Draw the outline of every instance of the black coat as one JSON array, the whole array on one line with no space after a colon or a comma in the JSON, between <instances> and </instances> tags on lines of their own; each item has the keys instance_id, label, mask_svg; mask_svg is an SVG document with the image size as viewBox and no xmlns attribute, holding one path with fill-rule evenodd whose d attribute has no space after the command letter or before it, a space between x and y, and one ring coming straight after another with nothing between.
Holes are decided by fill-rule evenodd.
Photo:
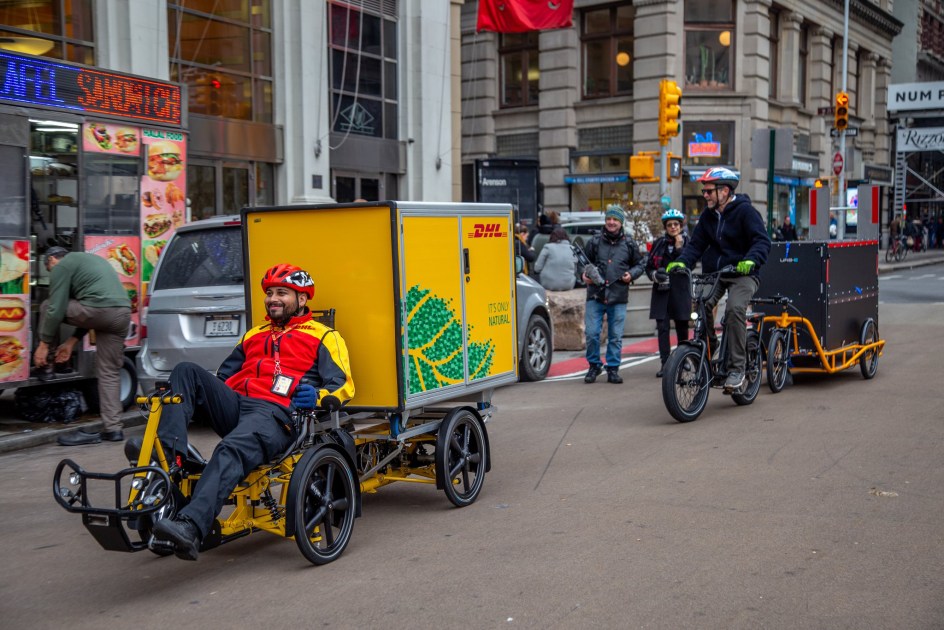
<instances>
[{"instance_id":1,"label":"black coat","mask_svg":"<svg viewBox=\"0 0 944 630\"><path fill-rule=\"evenodd\" d=\"M674 273L669 276L669 290L659 290L658 285L654 278L655 271L665 272L666 265L678 258L682 250L674 245L674 239L663 236L654 241L646 265L646 275L654 281L652 291L649 317L652 319L689 320L691 312L691 296L689 279L686 274ZM688 239L687 234L684 238L687 245Z\"/></svg>"},{"instance_id":2,"label":"black coat","mask_svg":"<svg viewBox=\"0 0 944 630\"><path fill-rule=\"evenodd\" d=\"M615 235L610 234L604 229L587 243L584 249L589 260L598 267L605 282L605 286L587 285L587 301L594 300L604 304L628 303L629 284L622 281L623 274L628 271L632 280L636 280L644 273L646 257L640 250L635 241L621 230Z\"/></svg>"},{"instance_id":3,"label":"black coat","mask_svg":"<svg viewBox=\"0 0 944 630\"><path fill-rule=\"evenodd\" d=\"M703 273L712 273L728 265L734 265L743 260L752 260L756 265L751 275L756 275L767 259L771 246L771 242L759 213L752 205L748 196L738 193L721 214L716 210L704 209L697 224L692 232L690 240L681 253L680 260L690 269L701 259Z\"/></svg>"}]
</instances>

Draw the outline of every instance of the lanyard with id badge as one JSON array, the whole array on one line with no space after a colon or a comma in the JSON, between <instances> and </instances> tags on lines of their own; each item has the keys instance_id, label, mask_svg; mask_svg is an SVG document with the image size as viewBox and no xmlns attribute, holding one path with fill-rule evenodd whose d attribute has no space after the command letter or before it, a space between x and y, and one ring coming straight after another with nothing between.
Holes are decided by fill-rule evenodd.
<instances>
[{"instance_id":1,"label":"lanyard with id badge","mask_svg":"<svg viewBox=\"0 0 944 630\"><path fill-rule=\"evenodd\" d=\"M295 381L293 377L281 373L280 354L280 338L292 329L288 328L279 333L272 331L272 336L274 355L274 370L272 386L270 392L287 398ZM282 423L285 429L290 432L298 429L283 421Z\"/></svg>"}]
</instances>

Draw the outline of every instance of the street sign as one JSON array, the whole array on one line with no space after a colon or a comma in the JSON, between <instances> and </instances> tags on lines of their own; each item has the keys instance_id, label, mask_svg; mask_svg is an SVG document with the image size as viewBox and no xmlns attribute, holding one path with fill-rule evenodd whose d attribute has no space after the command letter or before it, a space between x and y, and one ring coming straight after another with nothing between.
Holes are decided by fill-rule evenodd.
<instances>
[{"instance_id":1,"label":"street sign","mask_svg":"<svg viewBox=\"0 0 944 630\"><path fill-rule=\"evenodd\" d=\"M835 176L839 176L842 171L843 167L843 156L838 152L834 155L832 163Z\"/></svg>"},{"instance_id":2,"label":"street sign","mask_svg":"<svg viewBox=\"0 0 944 630\"><path fill-rule=\"evenodd\" d=\"M834 106L828 106L826 107L820 107L816 110L818 115L827 115L832 116L834 113Z\"/></svg>"},{"instance_id":3,"label":"street sign","mask_svg":"<svg viewBox=\"0 0 944 630\"><path fill-rule=\"evenodd\" d=\"M670 208L671 202L671 198L667 195L663 195L660 200L661 204L664 209L666 209Z\"/></svg>"},{"instance_id":4,"label":"street sign","mask_svg":"<svg viewBox=\"0 0 944 630\"><path fill-rule=\"evenodd\" d=\"M845 130L845 135L848 137L857 136L859 129L850 127ZM839 137L840 134L838 129L834 128L830 128L830 136L836 138L834 137Z\"/></svg>"}]
</instances>

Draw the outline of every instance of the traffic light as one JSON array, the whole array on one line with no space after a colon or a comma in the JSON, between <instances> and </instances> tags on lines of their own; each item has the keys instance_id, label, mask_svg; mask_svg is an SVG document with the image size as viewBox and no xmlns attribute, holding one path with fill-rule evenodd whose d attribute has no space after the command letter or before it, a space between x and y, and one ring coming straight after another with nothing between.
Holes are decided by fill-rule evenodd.
<instances>
[{"instance_id":1,"label":"traffic light","mask_svg":"<svg viewBox=\"0 0 944 630\"><path fill-rule=\"evenodd\" d=\"M835 99L835 128L841 132L847 130L849 123L849 95L845 92L837 92Z\"/></svg>"},{"instance_id":2,"label":"traffic light","mask_svg":"<svg viewBox=\"0 0 944 630\"><path fill-rule=\"evenodd\" d=\"M680 103L682 92L676 82L669 80L661 80L660 84L659 97L659 110L658 133L660 144L664 145L668 143L669 139L679 134L680 128Z\"/></svg>"}]
</instances>

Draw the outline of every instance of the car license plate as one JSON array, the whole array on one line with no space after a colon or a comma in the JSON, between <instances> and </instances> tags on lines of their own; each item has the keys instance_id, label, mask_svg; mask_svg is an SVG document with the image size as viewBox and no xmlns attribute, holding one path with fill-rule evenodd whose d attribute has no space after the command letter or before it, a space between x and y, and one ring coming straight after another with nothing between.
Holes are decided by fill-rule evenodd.
<instances>
[{"instance_id":1,"label":"car license plate","mask_svg":"<svg viewBox=\"0 0 944 630\"><path fill-rule=\"evenodd\" d=\"M205 322L205 336L212 337L239 336L239 315L233 315L232 316L222 317L207 316Z\"/></svg>"}]
</instances>

